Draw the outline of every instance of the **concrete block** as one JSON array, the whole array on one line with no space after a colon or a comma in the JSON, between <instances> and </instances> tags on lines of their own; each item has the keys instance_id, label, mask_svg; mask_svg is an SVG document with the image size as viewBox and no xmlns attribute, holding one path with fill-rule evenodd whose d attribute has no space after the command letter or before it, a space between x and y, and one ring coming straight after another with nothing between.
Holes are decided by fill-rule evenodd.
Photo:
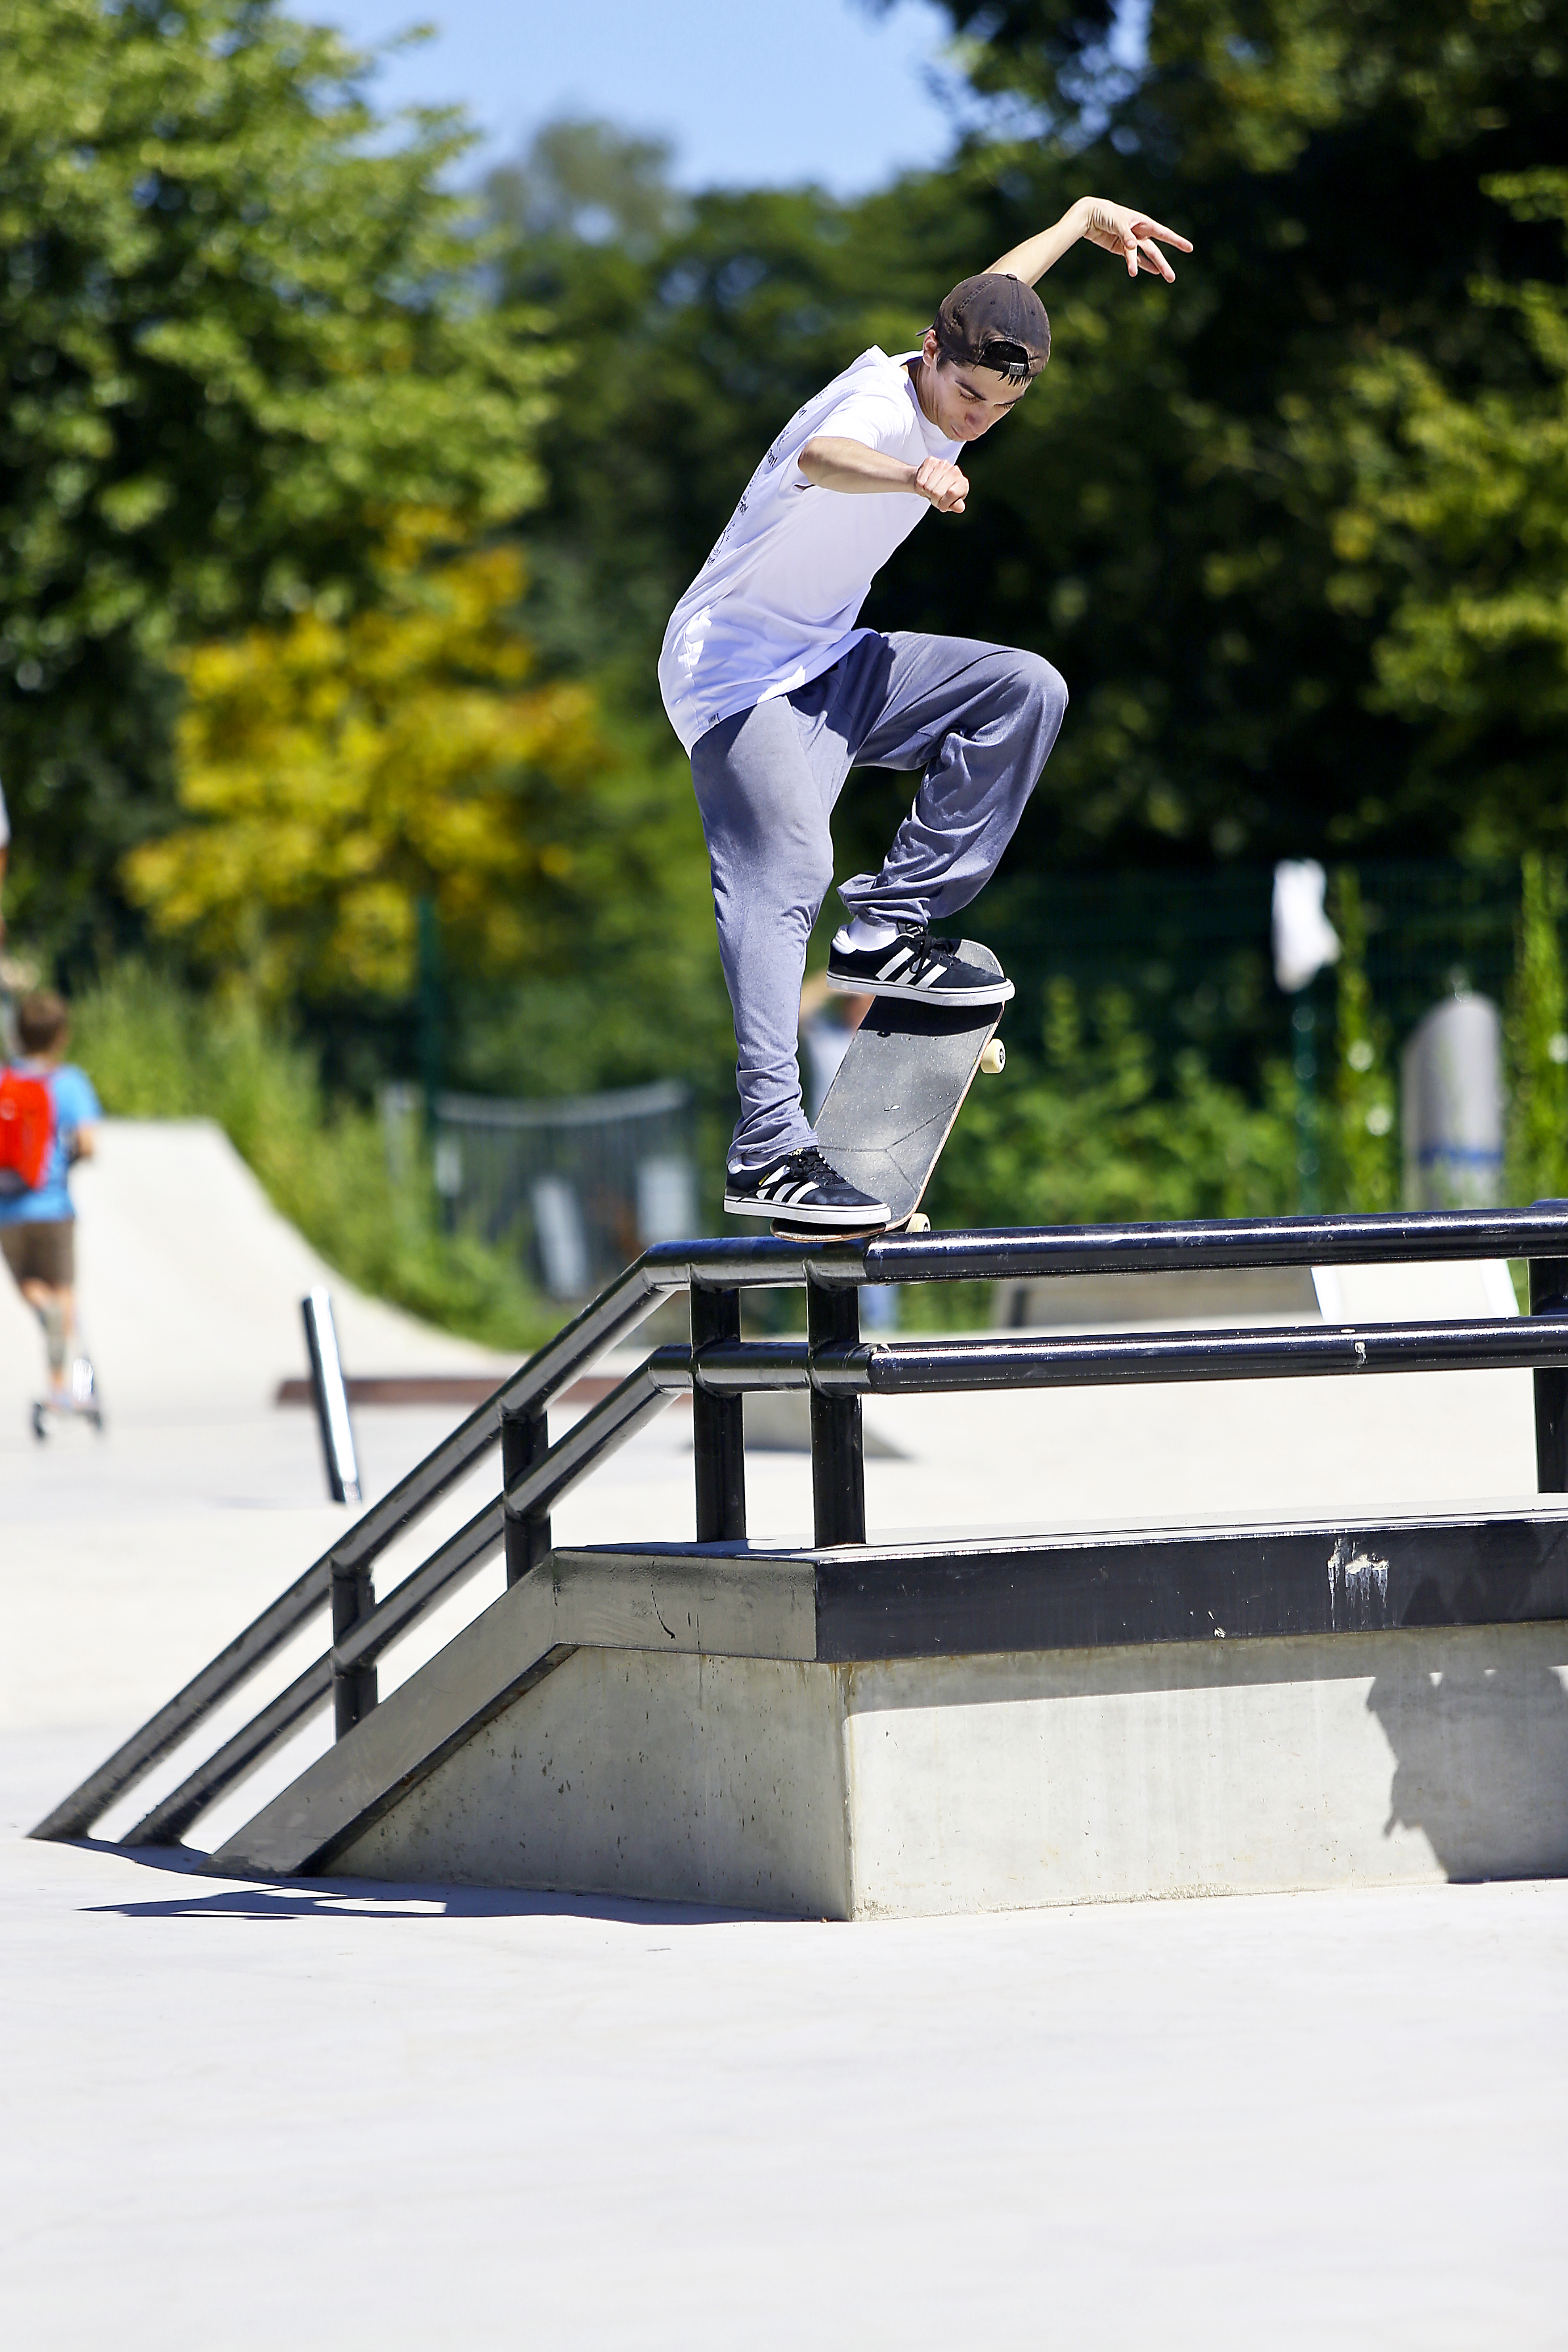
<instances>
[{"instance_id":1,"label":"concrete block","mask_svg":"<svg viewBox=\"0 0 1568 2352\"><path fill-rule=\"evenodd\" d=\"M480 1730L334 1862L340 1875L564 1889L838 1918L850 1915L841 1716L842 1675L834 1670L783 1660L580 1649L538 1687Z\"/></svg>"},{"instance_id":2,"label":"concrete block","mask_svg":"<svg viewBox=\"0 0 1568 2352\"><path fill-rule=\"evenodd\" d=\"M1568 1626L1556 1622L1301 1637L839 1664L582 1649L451 1754L335 1859L346 1874L612 1893L834 1917L888 1917L1158 1896L1568 1873Z\"/></svg>"}]
</instances>

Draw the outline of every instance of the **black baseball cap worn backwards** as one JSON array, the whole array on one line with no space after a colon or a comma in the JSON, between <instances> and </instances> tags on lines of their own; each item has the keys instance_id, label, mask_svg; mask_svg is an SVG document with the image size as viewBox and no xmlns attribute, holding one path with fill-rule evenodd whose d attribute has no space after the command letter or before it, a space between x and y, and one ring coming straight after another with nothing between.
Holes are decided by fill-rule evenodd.
<instances>
[{"instance_id":1,"label":"black baseball cap worn backwards","mask_svg":"<svg viewBox=\"0 0 1568 2352\"><path fill-rule=\"evenodd\" d=\"M987 272L963 280L949 292L940 305L934 326L940 355L946 359L986 368L1002 375L1010 383L1028 383L1050 360L1051 335L1048 313L1033 289L1011 274Z\"/></svg>"}]
</instances>

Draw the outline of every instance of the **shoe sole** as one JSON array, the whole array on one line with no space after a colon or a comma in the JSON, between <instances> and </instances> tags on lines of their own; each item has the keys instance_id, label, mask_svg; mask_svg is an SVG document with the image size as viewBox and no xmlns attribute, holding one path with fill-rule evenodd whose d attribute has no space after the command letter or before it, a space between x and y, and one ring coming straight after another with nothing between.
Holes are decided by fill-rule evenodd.
<instances>
[{"instance_id":1,"label":"shoe sole","mask_svg":"<svg viewBox=\"0 0 1568 2352\"><path fill-rule=\"evenodd\" d=\"M723 1205L725 1214L758 1217L841 1231L852 1228L876 1230L891 1222L891 1210L880 1202L861 1211L838 1207L813 1207L780 1202L766 1202L754 1195L736 1196L726 1193Z\"/></svg>"},{"instance_id":2,"label":"shoe sole","mask_svg":"<svg viewBox=\"0 0 1568 2352\"><path fill-rule=\"evenodd\" d=\"M866 994L929 1004L964 1007L1002 1003L1011 1000L1015 993L1013 982L1005 979L983 989L949 989L880 982L869 977L838 976L830 971L826 976L828 988L850 994Z\"/></svg>"}]
</instances>

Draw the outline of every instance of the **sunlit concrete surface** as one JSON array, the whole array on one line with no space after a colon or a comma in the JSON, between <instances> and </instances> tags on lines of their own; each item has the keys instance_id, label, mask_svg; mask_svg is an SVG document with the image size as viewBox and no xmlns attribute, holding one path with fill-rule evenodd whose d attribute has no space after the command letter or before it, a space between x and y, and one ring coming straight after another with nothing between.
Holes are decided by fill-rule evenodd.
<instances>
[{"instance_id":1,"label":"sunlit concrete surface","mask_svg":"<svg viewBox=\"0 0 1568 2352\"><path fill-rule=\"evenodd\" d=\"M155 1330L116 1362L109 1433L34 1446L24 1423L35 1335L17 1317L0 1336L0 2021L7 2129L0 2137L0 2327L6 2346L246 2352L249 2347L843 2345L1559 2346L1568 2337L1562 2086L1568 2057L1568 1883L1157 1903L838 1927L622 1903L357 1884L250 1886L190 1875L190 1857L26 1843L34 1822L327 1545L350 1515L327 1505L311 1416L267 1408L272 1382L301 1366L298 1243L286 1229L276 1268L243 1301L212 1276L218 1309L165 1354ZM909 1402L869 1415L897 1452L867 1464L873 1529L1295 1507L1351 1509L1528 1492L1533 1483L1527 1379L1492 1376ZM559 1511L568 1541L691 1534L690 1415L676 1406ZM453 1418L411 1410L358 1416L367 1492L384 1492ZM753 1527L784 1535L810 1522L806 1457L770 1449L747 1463ZM501 1587L497 1567L385 1664L385 1689ZM446 1370L460 1347L402 1328L377 1360L350 1354L350 1370ZM209 1849L266 1798L261 1775L199 1824ZM182 1368L192 1350L231 1371L193 1400ZM152 1782L107 1824L123 1828L159 1791ZM437 1514L384 1585L450 1522ZM297 1772L320 1726L275 1768Z\"/></svg>"},{"instance_id":2,"label":"sunlit concrete surface","mask_svg":"<svg viewBox=\"0 0 1568 2352\"><path fill-rule=\"evenodd\" d=\"M1126 1906L841 1927L637 1905L345 1883L256 1887L189 1876L177 1857L27 1844L19 1834L329 1539L347 1516L322 1504L308 1416L279 1414L229 1432L165 1430L122 1456L111 1432L87 1515L71 1512L64 1452L0 1460L18 1517L0 1549L0 1920L7 2128L0 2142L0 2324L24 2347L425 2347L466 2338L580 2347L1009 2344L1549 2347L1564 2342L1568 1884L1523 1884ZM690 1445L673 1411L560 1516L583 1536L690 1521ZM969 1514L1017 1502L978 1439L969 1458L871 1464L876 1508L910 1523L931 1496ZM379 1489L430 1443L440 1416L361 1413L361 1440ZM763 1453L751 1461L753 1507L799 1527L810 1496L803 1458ZM259 1801L256 1782L201 1824L209 1845Z\"/></svg>"},{"instance_id":3,"label":"sunlit concrete surface","mask_svg":"<svg viewBox=\"0 0 1568 2352\"><path fill-rule=\"evenodd\" d=\"M215 1123L194 1120L103 1122L96 1158L78 1166L70 1180L78 1211L78 1297L83 1343L96 1364L110 1415L137 1426L175 1416L202 1424L254 1413L268 1406L279 1380L307 1371L298 1300L318 1283L330 1286L345 1370L353 1374L475 1370L502 1360L364 1296L330 1270L267 1202L256 1181ZM42 1350L36 1324L7 1277L0 1282L0 1430L16 1424L42 1383Z\"/></svg>"},{"instance_id":4,"label":"sunlit concrete surface","mask_svg":"<svg viewBox=\"0 0 1568 2352\"><path fill-rule=\"evenodd\" d=\"M7 1843L0 1856L7 1980L1 2310L9 2342L31 2347L423 2347L468 2341L566 2346L1004 2345L1543 2347L1563 2343L1567 1887L1529 1885L1120 1906L847 1928L626 1906L342 1883L264 1888L214 1883L105 1853ZM5 1808L11 1826L45 1791L14 1766Z\"/></svg>"}]
</instances>

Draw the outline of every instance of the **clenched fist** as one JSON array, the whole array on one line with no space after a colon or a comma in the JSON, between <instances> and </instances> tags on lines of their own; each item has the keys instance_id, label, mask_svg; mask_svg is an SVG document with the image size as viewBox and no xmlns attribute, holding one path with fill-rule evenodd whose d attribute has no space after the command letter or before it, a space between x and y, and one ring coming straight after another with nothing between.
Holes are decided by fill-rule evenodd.
<instances>
[{"instance_id":1,"label":"clenched fist","mask_svg":"<svg viewBox=\"0 0 1568 2352\"><path fill-rule=\"evenodd\" d=\"M935 457L926 457L915 470L911 487L925 497L941 513L962 513L970 486L967 478L956 464Z\"/></svg>"}]
</instances>

